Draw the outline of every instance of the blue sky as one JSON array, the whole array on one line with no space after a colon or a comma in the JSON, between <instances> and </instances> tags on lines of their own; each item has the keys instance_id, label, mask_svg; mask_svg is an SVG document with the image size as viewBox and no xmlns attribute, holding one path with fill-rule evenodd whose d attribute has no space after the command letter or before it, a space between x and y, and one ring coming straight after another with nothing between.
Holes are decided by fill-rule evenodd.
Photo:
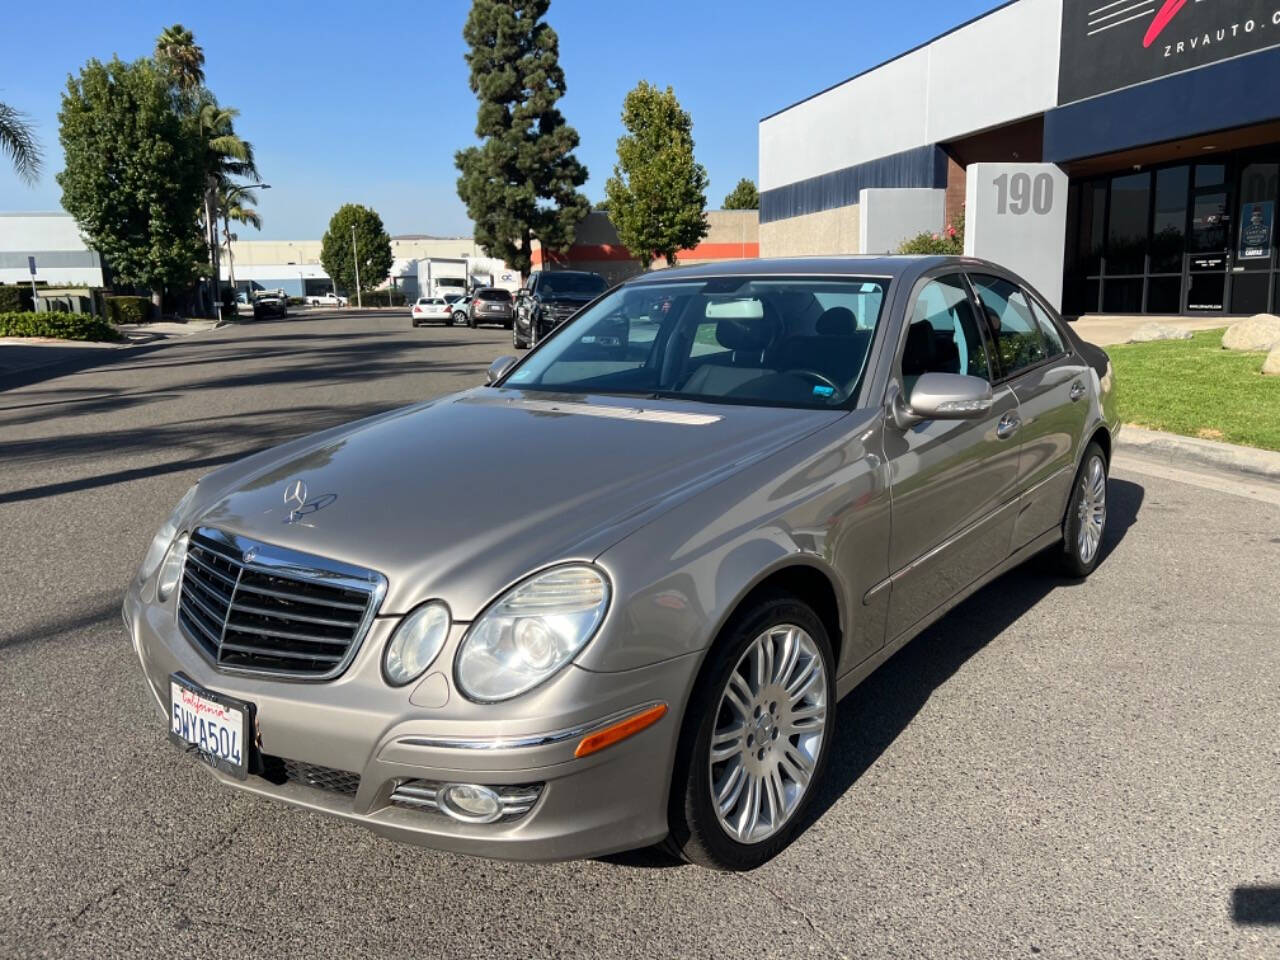
<instances>
[{"instance_id":1,"label":"blue sky","mask_svg":"<svg viewBox=\"0 0 1280 960\"><path fill-rule=\"evenodd\" d=\"M19 182L7 165L0 165L0 210L58 210L60 192L52 175L62 167L56 116L66 77L91 57L131 59L151 53L157 33L176 20L193 30L205 52L207 81L222 102L241 110L238 130L256 145L260 168L273 189L262 193L263 239L318 239L335 209L344 202L367 203L379 211L391 233L467 234L471 228L455 190L454 150L474 141L475 99L468 86L461 29L470 5L466 0L420 0L416 3L105 3L70 0L19 2L20 14L0 36L0 100L32 115L46 153L46 172L34 190ZM783 3L758 0L690 0L677 4L636 4L607 0L553 0L548 19L558 33L568 90L560 108L582 136L578 155L591 172L584 192L598 201L614 163L622 98L641 79L673 89L693 118L697 157L710 172L709 206L716 207L740 177L757 175L757 123L761 117L928 39L993 7L995 0L903 0L889 4L842 0Z\"/></svg>"}]
</instances>

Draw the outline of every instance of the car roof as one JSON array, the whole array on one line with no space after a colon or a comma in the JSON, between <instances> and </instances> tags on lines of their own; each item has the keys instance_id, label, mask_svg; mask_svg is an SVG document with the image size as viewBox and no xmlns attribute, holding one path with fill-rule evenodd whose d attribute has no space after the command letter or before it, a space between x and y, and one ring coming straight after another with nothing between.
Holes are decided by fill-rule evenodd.
<instances>
[{"instance_id":1,"label":"car roof","mask_svg":"<svg viewBox=\"0 0 1280 960\"><path fill-rule=\"evenodd\" d=\"M907 274L918 274L936 267L954 266L958 269L993 268L994 264L978 258L941 255L840 255L734 260L680 267L660 268L632 279L631 284L665 282L671 280L734 276L795 276L818 275L898 277Z\"/></svg>"}]
</instances>

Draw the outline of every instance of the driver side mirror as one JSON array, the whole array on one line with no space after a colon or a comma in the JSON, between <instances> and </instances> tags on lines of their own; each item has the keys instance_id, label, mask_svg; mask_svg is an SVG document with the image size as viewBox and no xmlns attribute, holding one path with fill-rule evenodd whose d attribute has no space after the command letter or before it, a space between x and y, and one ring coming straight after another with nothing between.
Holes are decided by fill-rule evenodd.
<instances>
[{"instance_id":1,"label":"driver side mirror","mask_svg":"<svg viewBox=\"0 0 1280 960\"><path fill-rule=\"evenodd\" d=\"M494 360L487 370L486 375L486 385L492 385L500 379L518 362L518 357L511 355L504 355Z\"/></svg>"},{"instance_id":2,"label":"driver side mirror","mask_svg":"<svg viewBox=\"0 0 1280 960\"><path fill-rule=\"evenodd\" d=\"M930 372L920 375L905 403L901 393L896 394L891 405L894 422L901 429L906 429L915 423L930 419L947 420L973 419L989 413L993 405L993 396L990 383L982 378L958 374Z\"/></svg>"}]
</instances>

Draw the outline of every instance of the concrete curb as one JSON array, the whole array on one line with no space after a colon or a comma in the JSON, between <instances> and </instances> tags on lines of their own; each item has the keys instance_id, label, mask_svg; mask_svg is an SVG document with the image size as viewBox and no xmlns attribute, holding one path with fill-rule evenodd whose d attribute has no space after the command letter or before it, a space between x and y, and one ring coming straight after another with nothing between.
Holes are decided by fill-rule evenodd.
<instances>
[{"instance_id":1,"label":"concrete curb","mask_svg":"<svg viewBox=\"0 0 1280 960\"><path fill-rule=\"evenodd\" d=\"M1280 452L1271 451L1151 430L1126 424L1120 431L1118 443L1121 451L1138 452L1179 464L1193 463L1269 479L1280 481Z\"/></svg>"}]
</instances>

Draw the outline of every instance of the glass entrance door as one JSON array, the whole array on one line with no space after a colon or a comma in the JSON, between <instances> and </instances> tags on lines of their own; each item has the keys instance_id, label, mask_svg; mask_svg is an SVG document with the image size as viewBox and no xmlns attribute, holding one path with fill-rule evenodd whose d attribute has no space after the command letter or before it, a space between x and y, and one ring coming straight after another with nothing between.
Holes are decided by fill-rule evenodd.
<instances>
[{"instance_id":1,"label":"glass entrance door","mask_svg":"<svg viewBox=\"0 0 1280 960\"><path fill-rule=\"evenodd\" d=\"M1226 164L1220 163L1197 163L1194 170L1186 260L1185 311L1192 313L1222 313L1228 304L1231 264L1230 246L1232 234Z\"/></svg>"}]
</instances>

